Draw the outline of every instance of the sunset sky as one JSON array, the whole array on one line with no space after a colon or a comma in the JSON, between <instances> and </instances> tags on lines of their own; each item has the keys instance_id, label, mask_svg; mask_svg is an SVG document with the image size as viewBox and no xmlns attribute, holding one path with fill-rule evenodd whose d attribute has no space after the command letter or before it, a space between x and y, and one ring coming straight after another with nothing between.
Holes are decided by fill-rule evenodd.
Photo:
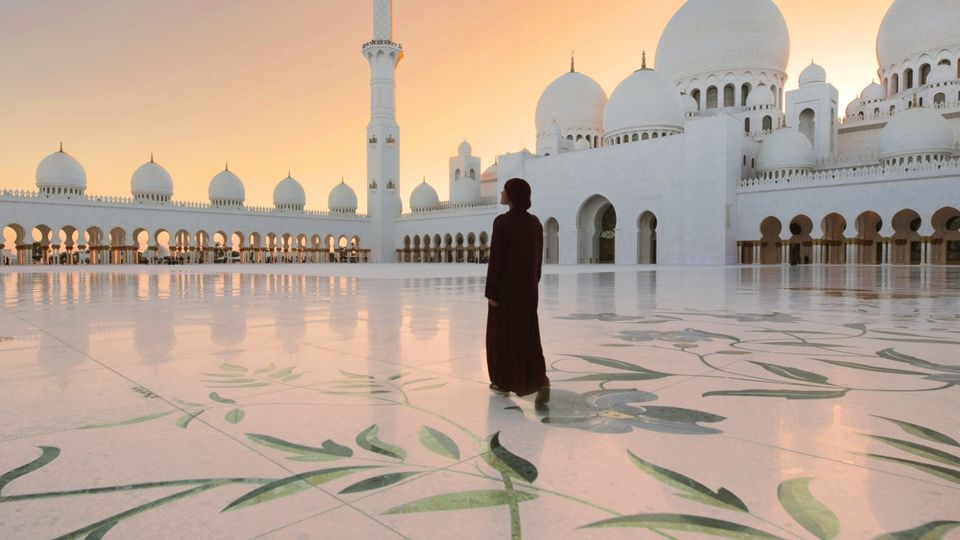
<instances>
[{"instance_id":1,"label":"sunset sky","mask_svg":"<svg viewBox=\"0 0 960 540\"><path fill-rule=\"evenodd\" d=\"M326 210L328 190L343 177L356 191L365 212L365 129L368 116L368 68L359 47L372 36L370 0L1 0L0 15L0 188L33 189L36 164L60 144L86 167L90 194L129 195L129 175L152 154L173 175L176 200L207 201L207 183L226 163L245 181L248 205L272 205L272 190L288 169L305 185L308 209ZM534 110L541 91L568 68L571 48L576 50L577 69L597 80L608 93L639 65L642 49L653 59L661 31L684 0L522 0L396 0L395 39L403 44L406 56L398 70L398 117L401 127L401 192L406 209L411 191L424 177L447 199L447 160L466 137L487 168L497 154L535 147ZM790 27L791 50L787 91L796 87L797 75L813 59L827 69L828 80L840 90L841 111L876 75L875 36L891 0L776 0Z\"/></svg>"}]
</instances>

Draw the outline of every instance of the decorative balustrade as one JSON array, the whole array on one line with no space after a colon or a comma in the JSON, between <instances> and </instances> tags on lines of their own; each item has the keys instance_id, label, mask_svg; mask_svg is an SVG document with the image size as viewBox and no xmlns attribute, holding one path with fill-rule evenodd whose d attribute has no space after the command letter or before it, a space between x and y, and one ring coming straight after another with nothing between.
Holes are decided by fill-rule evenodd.
<instances>
[{"instance_id":1,"label":"decorative balustrade","mask_svg":"<svg viewBox=\"0 0 960 540\"><path fill-rule=\"evenodd\" d=\"M862 183L869 181L887 181L935 176L949 176L960 175L960 158L951 160L914 163L894 166L874 165L863 167L824 170L758 177L743 179L738 182L738 192L755 192Z\"/></svg>"},{"instance_id":2,"label":"decorative balustrade","mask_svg":"<svg viewBox=\"0 0 960 540\"><path fill-rule=\"evenodd\" d=\"M226 207L217 207L208 202L176 201L163 202L146 200L141 201L131 197L100 195L86 195L81 197L53 196L48 196L37 191L33 191L13 189L0 189L0 199L41 199L53 202L86 203L95 205L123 206L141 208L147 207L160 208L173 208L181 210L209 211L213 210L238 214L268 214L277 216L298 217L313 217L364 220L368 218L367 214L361 213L347 213L313 210L295 211L278 209L274 207L260 206Z\"/></svg>"},{"instance_id":3,"label":"decorative balustrade","mask_svg":"<svg viewBox=\"0 0 960 540\"><path fill-rule=\"evenodd\" d=\"M868 105L862 110L863 116L861 119L858 113L852 116L846 116L840 120L840 128L860 126L868 125L878 123L885 123L903 109L897 108L892 114L889 110L889 106L894 101L886 101ZM935 110L943 114L955 112L960 112L960 101L948 101L948 102L926 105L923 107ZM876 115L872 110L868 110L871 105L881 110Z\"/></svg>"},{"instance_id":4,"label":"decorative balustrade","mask_svg":"<svg viewBox=\"0 0 960 540\"><path fill-rule=\"evenodd\" d=\"M409 212L401 215L399 219L415 219L427 217L433 217L457 215L474 215L488 213L495 210L498 204L499 198L495 196L482 198L479 203L464 205L454 204L449 201L443 201L436 209Z\"/></svg>"}]
</instances>

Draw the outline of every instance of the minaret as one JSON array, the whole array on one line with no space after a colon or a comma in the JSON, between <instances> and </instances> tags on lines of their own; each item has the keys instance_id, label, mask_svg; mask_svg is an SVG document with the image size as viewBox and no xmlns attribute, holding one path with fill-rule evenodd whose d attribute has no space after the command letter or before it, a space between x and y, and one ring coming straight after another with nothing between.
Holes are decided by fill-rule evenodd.
<instances>
[{"instance_id":1,"label":"minaret","mask_svg":"<svg viewBox=\"0 0 960 540\"><path fill-rule=\"evenodd\" d=\"M395 75L396 67L403 56L402 46L393 41L393 0L373 0L373 39L362 46L362 52L370 65L371 75L371 114L367 129L367 157L368 213L373 226L371 240L365 243L372 249L373 262L395 262L394 220L401 212L401 203L399 193L399 156L400 136L395 114Z\"/></svg>"}]
</instances>

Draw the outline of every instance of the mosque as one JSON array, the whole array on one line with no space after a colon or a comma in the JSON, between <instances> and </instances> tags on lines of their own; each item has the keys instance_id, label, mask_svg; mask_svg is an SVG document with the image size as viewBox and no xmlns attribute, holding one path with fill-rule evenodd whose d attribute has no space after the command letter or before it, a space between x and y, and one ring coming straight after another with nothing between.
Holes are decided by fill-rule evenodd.
<instances>
[{"instance_id":1,"label":"mosque","mask_svg":"<svg viewBox=\"0 0 960 540\"><path fill-rule=\"evenodd\" d=\"M209 182L209 203L177 201L171 176L152 159L133 172L130 197L87 195L87 178L81 163L61 149L39 162L35 191L0 190L0 247L11 264L97 264L246 262L484 262L501 186L510 177L526 177L536 194L532 210L544 223L545 263L708 265L751 264L960 264L960 0L895 0L877 34L878 78L841 112L837 91L821 66L811 63L789 90L786 70L791 45L785 19L773 0L688 0L671 19L659 40L653 70L645 59L610 94L574 65L545 88L535 109L536 150L502 154L486 170L465 140L449 160L450 201L440 201L436 190L424 181L415 188L405 211L399 193L400 129L395 116L395 71L405 51L393 38L393 0L373 0L373 39L361 47L371 70L371 113L367 131L367 212L358 214L356 191L343 181L330 192L326 211L306 210L303 185L289 175L276 185L273 207L246 206L243 180L227 166Z\"/></svg>"}]
</instances>

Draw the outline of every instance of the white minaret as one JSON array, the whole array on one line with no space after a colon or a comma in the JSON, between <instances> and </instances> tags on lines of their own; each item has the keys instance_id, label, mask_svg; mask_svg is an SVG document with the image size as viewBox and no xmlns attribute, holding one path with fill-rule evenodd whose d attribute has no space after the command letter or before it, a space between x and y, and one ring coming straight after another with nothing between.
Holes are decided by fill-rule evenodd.
<instances>
[{"instance_id":1,"label":"white minaret","mask_svg":"<svg viewBox=\"0 0 960 540\"><path fill-rule=\"evenodd\" d=\"M367 131L367 157L368 213L372 221L374 238L364 243L371 247L373 262L394 262L396 258L394 250L396 245L394 220L402 212L399 190L399 157L400 135L395 113L395 75L396 67L403 56L402 46L393 41L393 0L373 0L373 40L363 45L362 51L371 68L371 113Z\"/></svg>"}]
</instances>

